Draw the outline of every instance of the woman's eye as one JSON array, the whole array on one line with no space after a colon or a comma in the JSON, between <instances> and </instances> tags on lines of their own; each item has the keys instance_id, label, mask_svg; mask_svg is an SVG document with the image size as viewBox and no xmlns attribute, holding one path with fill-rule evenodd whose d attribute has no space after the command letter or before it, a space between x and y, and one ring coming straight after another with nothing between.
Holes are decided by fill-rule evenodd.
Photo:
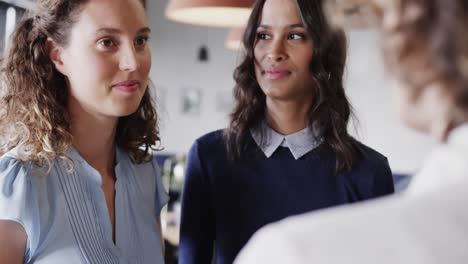
<instances>
[{"instance_id":1,"label":"woman's eye","mask_svg":"<svg viewBox=\"0 0 468 264\"><path fill-rule=\"evenodd\" d=\"M294 34L290 34L288 37L288 39L293 40L299 40L304 39L304 35L302 34L296 33L292 33Z\"/></svg>"},{"instance_id":2,"label":"woman's eye","mask_svg":"<svg viewBox=\"0 0 468 264\"><path fill-rule=\"evenodd\" d=\"M265 33L259 32L261 33L257 33L257 39L269 39L269 36Z\"/></svg>"},{"instance_id":3,"label":"woman's eye","mask_svg":"<svg viewBox=\"0 0 468 264\"><path fill-rule=\"evenodd\" d=\"M137 46L145 46L147 43L149 39L149 37L140 37L138 38L134 41L134 44Z\"/></svg>"},{"instance_id":4,"label":"woman's eye","mask_svg":"<svg viewBox=\"0 0 468 264\"><path fill-rule=\"evenodd\" d=\"M99 45L105 48L109 48L114 46L117 44L111 39L103 39L99 41Z\"/></svg>"}]
</instances>

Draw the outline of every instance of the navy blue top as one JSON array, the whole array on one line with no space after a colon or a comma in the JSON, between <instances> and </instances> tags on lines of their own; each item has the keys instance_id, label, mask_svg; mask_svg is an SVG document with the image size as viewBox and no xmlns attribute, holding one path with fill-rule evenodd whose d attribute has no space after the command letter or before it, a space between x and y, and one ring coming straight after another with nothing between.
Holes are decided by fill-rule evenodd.
<instances>
[{"instance_id":1,"label":"navy blue top","mask_svg":"<svg viewBox=\"0 0 468 264\"><path fill-rule=\"evenodd\" d=\"M232 263L236 256L249 239L258 229L267 224L294 215L332 206L359 201L393 193L393 184L391 172L387 160L384 156L356 141L356 146L360 149L359 160L353 170L347 173L335 174L335 154L327 144L322 144L296 160L288 149L280 146L268 159L249 134L248 139L248 148L237 162L228 160L223 133L219 130L208 134L195 141L188 154L185 183L182 201L182 214L180 235L179 264L196 263L210 263L214 251L216 263Z\"/></svg>"}]
</instances>

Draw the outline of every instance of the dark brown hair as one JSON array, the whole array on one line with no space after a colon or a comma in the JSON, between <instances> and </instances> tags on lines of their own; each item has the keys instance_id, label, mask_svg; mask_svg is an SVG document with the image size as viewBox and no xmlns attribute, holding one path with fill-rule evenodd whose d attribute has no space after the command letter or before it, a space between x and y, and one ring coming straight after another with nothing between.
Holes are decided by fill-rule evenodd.
<instances>
[{"instance_id":1,"label":"dark brown hair","mask_svg":"<svg viewBox=\"0 0 468 264\"><path fill-rule=\"evenodd\" d=\"M347 42L343 31L332 30L328 24L323 13L321 0L295 0L304 24L314 43L314 56L310 65L310 73L315 81L309 84L314 93L314 101L309 110L308 117L309 126L317 126L320 130L325 143L331 147L336 154L336 171L346 171L352 168L356 160L354 139L348 134L347 127L350 116L352 112L350 104L346 97L343 85L343 77L346 58ZM259 24L265 0L258 0L255 4L243 37L243 44L245 48L245 56L242 62L235 71L234 76L236 83L234 90L236 105L230 116L230 124L226 131L228 153L235 159L239 158L241 151L246 147L246 138L250 128L262 120L265 116L266 98L255 77L254 54L254 48L257 28Z\"/></svg>"},{"instance_id":2,"label":"dark brown hair","mask_svg":"<svg viewBox=\"0 0 468 264\"><path fill-rule=\"evenodd\" d=\"M49 38L59 45L64 47L68 45L70 30L76 22L84 4L88 0L38 0L37 5L37 10L26 15L13 33L10 44L1 68L2 89L0 93L0 152L5 152L19 145L25 150L25 160L30 160L40 165L49 164L57 157L67 159L65 152L72 144L72 136L70 132L70 120L67 110L67 100L68 96L66 77L57 71L47 54L46 42ZM134 162L141 163L149 158L149 149L160 143L157 114L148 87L138 108L132 115L120 118L117 129L116 143L128 153Z\"/></svg>"}]
</instances>

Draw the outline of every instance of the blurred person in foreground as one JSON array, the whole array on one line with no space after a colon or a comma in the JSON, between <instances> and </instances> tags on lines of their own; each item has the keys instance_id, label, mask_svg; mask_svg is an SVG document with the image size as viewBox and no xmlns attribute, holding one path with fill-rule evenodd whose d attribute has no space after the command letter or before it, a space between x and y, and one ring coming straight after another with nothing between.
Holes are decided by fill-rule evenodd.
<instances>
[{"instance_id":1,"label":"blurred person in foreground","mask_svg":"<svg viewBox=\"0 0 468 264\"><path fill-rule=\"evenodd\" d=\"M381 44L387 69L395 81L393 90L402 119L406 125L432 136L441 142L441 146L431 153L406 193L362 204L338 208L291 218L261 229L250 241L237 258L236 263L244 264L253 263L413 263L468 263L468 213L465 208L468 203L468 58L468 0L426 0L346 1L332 0L327 3L331 20L338 26L361 25L376 25L381 35Z\"/></svg>"}]
</instances>

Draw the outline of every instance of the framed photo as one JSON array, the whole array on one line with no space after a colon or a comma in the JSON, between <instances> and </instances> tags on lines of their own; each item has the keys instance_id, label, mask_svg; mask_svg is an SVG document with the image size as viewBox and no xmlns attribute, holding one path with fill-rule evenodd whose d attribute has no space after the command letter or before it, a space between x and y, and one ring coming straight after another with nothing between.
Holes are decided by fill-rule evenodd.
<instances>
[{"instance_id":1,"label":"framed photo","mask_svg":"<svg viewBox=\"0 0 468 264\"><path fill-rule=\"evenodd\" d=\"M181 112L186 115L200 115L201 111L201 107L202 95L201 90L196 88L186 88L181 90L182 92L181 101L182 99L182 107Z\"/></svg>"}]
</instances>

